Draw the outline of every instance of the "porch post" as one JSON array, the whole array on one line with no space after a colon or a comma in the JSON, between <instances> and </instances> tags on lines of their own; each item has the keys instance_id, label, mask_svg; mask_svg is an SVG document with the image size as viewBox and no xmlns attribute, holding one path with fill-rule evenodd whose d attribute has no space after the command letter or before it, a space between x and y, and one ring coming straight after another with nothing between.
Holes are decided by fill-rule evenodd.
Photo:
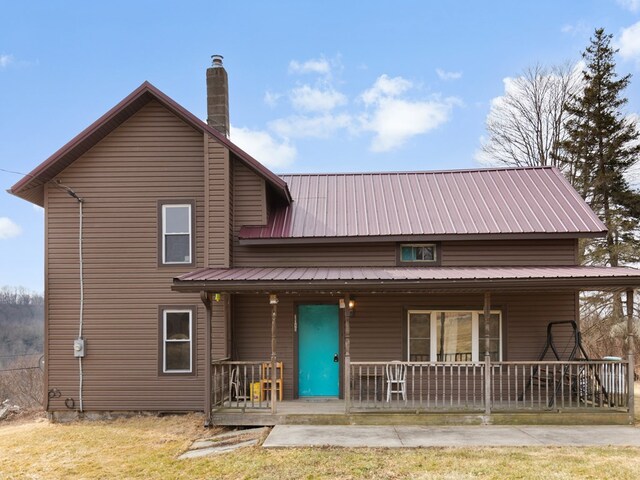
<instances>
[{"instance_id":1,"label":"porch post","mask_svg":"<svg viewBox=\"0 0 640 480\"><path fill-rule=\"evenodd\" d=\"M350 379L351 381L350 360L350 323L351 311L349 307L350 295L346 293L344 300L345 304L344 313L344 391L345 409L346 413L350 413L351 395L351 386Z\"/></svg>"},{"instance_id":2,"label":"porch post","mask_svg":"<svg viewBox=\"0 0 640 480\"><path fill-rule=\"evenodd\" d=\"M626 292L627 324L627 348L628 370L628 381L629 397L628 401L629 411L629 423L633 425L635 420L634 416L635 412L634 407L634 382L635 378L634 331L633 319L634 305L634 290L629 288Z\"/></svg>"},{"instance_id":3,"label":"porch post","mask_svg":"<svg viewBox=\"0 0 640 480\"><path fill-rule=\"evenodd\" d=\"M276 346L276 331L277 309L278 300L277 295L271 294L269 297L269 302L271 306L271 356L270 360L271 364L271 413L276 414L276 399L278 391L277 384L277 369Z\"/></svg>"},{"instance_id":4,"label":"porch post","mask_svg":"<svg viewBox=\"0 0 640 480\"><path fill-rule=\"evenodd\" d=\"M212 329L212 295L205 291L201 291L200 296L206 310L205 327L205 367L205 382L204 395L205 427L211 426L212 418L212 379L211 368L212 359L211 355L212 343L211 335Z\"/></svg>"},{"instance_id":5,"label":"porch post","mask_svg":"<svg viewBox=\"0 0 640 480\"><path fill-rule=\"evenodd\" d=\"M491 410L491 369L490 346L490 328L491 306L491 296L490 292L485 292L484 297L484 318L485 322L484 335L484 346L485 354L484 358L485 366L485 414L490 416Z\"/></svg>"}]
</instances>

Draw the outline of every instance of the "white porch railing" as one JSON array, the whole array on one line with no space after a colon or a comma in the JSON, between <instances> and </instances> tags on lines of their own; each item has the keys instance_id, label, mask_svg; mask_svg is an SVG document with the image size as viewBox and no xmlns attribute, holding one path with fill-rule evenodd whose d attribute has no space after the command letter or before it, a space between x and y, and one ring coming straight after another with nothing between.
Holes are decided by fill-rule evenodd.
<instances>
[{"instance_id":1,"label":"white porch railing","mask_svg":"<svg viewBox=\"0 0 640 480\"><path fill-rule=\"evenodd\" d=\"M379 409L388 410L431 411L491 411L593 409L627 409L629 404L628 373L628 362L597 361L547 362L461 362L448 363L436 362L424 363L402 362L351 362L350 374L351 392L347 407L348 411Z\"/></svg>"}]
</instances>

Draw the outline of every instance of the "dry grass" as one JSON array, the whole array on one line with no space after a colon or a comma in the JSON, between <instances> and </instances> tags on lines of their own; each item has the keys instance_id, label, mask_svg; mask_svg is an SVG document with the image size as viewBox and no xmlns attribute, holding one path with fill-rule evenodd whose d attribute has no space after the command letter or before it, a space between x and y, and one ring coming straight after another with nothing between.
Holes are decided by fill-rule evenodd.
<instances>
[{"instance_id":1,"label":"dry grass","mask_svg":"<svg viewBox=\"0 0 640 480\"><path fill-rule=\"evenodd\" d=\"M309 449L264 450L258 446L222 456L180 461L175 458L185 450L193 439L207 435L202 427L202 417L197 415L161 417L143 417L105 422L79 422L68 424L51 424L42 419L11 423L0 428L0 479L104 478L179 479L213 478L218 479L252 479L256 478L279 479L353 478L470 479L480 478L495 479L574 479L605 478L628 479L637 478L640 471L640 448L524 448L352 449L321 448Z\"/></svg>"}]
</instances>

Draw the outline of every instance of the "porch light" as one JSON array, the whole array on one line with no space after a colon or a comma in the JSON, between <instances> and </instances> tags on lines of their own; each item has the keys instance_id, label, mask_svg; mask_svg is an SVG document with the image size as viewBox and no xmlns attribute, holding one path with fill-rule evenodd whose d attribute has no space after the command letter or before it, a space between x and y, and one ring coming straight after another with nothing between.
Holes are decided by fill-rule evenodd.
<instances>
[{"instance_id":1,"label":"porch light","mask_svg":"<svg viewBox=\"0 0 640 480\"><path fill-rule=\"evenodd\" d=\"M355 309L356 303L354 299L350 299L348 303L348 308L349 316L351 317L355 317Z\"/></svg>"},{"instance_id":2,"label":"porch light","mask_svg":"<svg viewBox=\"0 0 640 480\"><path fill-rule=\"evenodd\" d=\"M272 305L277 305L279 301L277 295L273 294L270 294L269 297L269 304Z\"/></svg>"},{"instance_id":3,"label":"porch light","mask_svg":"<svg viewBox=\"0 0 640 480\"><path fill-rule=\"evenodd\" d=\"M214 295L214 299L216 302L220 302L221 298L221 294L219 293L215 293Z\"/></svg>"}]
</instances>

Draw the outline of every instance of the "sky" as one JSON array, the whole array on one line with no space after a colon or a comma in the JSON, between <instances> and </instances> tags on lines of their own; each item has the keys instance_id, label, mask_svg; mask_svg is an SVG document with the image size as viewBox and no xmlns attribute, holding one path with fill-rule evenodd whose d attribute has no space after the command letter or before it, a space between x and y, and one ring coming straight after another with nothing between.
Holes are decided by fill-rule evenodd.
<instances>
[{"instance_id":1,"label":"sky","mask_svg":"<svg viewBox=\"0 0 640 480\"><path fill-rule=\"evenodd\" d=\"M22 177L2 170L27 173L147 80L200 118L206 118L205 75L212 54L221 54L229 76L231 139L277 173L386 171L475 168L491 103L505 93L505 83L535 64L552 65L578 61L595 28L603 26L619 49L617 73L633 75L625 114L640 114L640 0L434 1L218 1L111 0L107 2L67 1L0 1L0 285L22 286L41 293L43 289L43 210L4 192Z\"/></svg>"}]
</instances>

